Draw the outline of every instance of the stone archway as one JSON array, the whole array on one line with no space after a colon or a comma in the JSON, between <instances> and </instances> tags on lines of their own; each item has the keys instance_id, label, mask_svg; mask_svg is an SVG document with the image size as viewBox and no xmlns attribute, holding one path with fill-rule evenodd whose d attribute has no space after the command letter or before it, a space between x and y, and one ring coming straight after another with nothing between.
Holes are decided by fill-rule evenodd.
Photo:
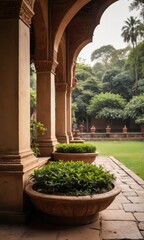
<instances>
[{"instance_id":1,"label":"stone archway","mask_svg":"<svg viewBox=\"0 0 144 240\"><path fill-rule=\"evenodd\" d=\"M85 6L91 0L57 0L53 1L45 0L25 0L21 1L11 0L1 0L0 3L0 26L1 32L0 45L1 59L0 57L1 74L0 87L1 91L0 98L0 170L0 219L5 220L15 220L20 221L24 220L24 211L25 207L24 192L24 188L28 180L28 177L31 171L38 166L38 161L34 156L30 148L30 101L29 84L30 72L29 68L30 58L30 31L31 21L35 8L36 15L33 20L33 24L35 31L35 47L34 57L39 78L38 95L39 100L38 114L40 120L45 121L48 127L47 133L44 138L39 140L42 149L44 149L44 154L48 155L47 147L50 155L56 143L55 132L55 71L57 64L57 54L59 45L67 26L81 8ZM70 45L75 55L68 53L68 44L69 40L67 36L65 44L67 53L66 60L62 63L67 72L65 81L59 81L67 87L67 95L65 99L70 110L72 81L72 77L69 72L79 50L86 43L84 39L76 45ZM101 14L105 8L116 0L97 0L91 2L96 3L101 7L98 14ZM67 115L70 123L70 111ZM72 63L66 67L66 62ZM91 36L85 38L86 40L91 39ZM38 15L42 21L38 21ZM60 8L63 11L56 11ZM42 37L39 36L40 32Z\"/></svg>"}]
</instances>

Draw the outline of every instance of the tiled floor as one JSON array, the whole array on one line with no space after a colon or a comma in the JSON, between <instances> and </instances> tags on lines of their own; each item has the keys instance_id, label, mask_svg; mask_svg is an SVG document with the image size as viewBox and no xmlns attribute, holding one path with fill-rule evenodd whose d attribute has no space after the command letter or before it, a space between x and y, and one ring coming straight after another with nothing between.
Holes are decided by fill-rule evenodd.
<instances>
[{"instance_id":1,"label":"tiled floor","mask_svg":"<svg viewBox=\"0 0 144 240\"><path fill-rule=\"evenodd\" d=\"M125 240L123 239L131 240L136 239L134 240L144 239L144 181L137 176L118 161L112 157L104 157L98 156L96 162L98 164L102 164L107 169L114 173L117 177L117 182L122 186L122 191L108 208L100 214L100 218L97 222L87 225L75 227L73 226L66 227L50 225L46 222L39 221L39 219L35 219L26 225L12 225L0 224L0 240Z\"/></svg>"}]
</instances>

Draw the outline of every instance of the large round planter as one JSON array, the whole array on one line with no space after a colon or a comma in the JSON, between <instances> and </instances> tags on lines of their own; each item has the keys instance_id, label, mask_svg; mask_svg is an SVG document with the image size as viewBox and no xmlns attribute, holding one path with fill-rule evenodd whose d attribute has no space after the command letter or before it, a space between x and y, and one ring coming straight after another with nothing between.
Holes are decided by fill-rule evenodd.
<instances>
[{"instance_id":1,"label":"large round planter","mask_svg":"<svg viewBox=\"0 0 144 240\"><path fill-rule=\"evenodd\" d=\"M52 216L61 221L62 224L75 225L77 225L88 224L97 220L100 211L101 211L107 208L112 202L119 193L120 193L121 189L118 185L114 185L114 188L110 191L105 193L92 195L92 196L86 195L88 196L68 196L54 195L39 193L32 189L33 184L28 184L26 187L25 191L26 191L35 207L46 213L50 216Z\"/></svg>"},{"instance_id":2,"label":"large round planter","mask_svg":"<svg viewBox=\"0 0 144 240\"><path fill-rule=\"evenodd\" d=\"M96 159L96 155L97 157L98 153L66 153L54 152L53 155L55 160L72 161L70 160L75 161L82 161L86 163L91 163L95 161Z\"/></svg>"}]
</instances>

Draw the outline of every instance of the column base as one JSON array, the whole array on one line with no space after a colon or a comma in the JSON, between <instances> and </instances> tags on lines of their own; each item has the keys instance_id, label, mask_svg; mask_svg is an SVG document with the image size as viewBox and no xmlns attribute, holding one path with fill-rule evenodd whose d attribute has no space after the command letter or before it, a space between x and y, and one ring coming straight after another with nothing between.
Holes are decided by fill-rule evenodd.
<instances>
[{"instance_id":1,"label":"column base","mask_svg":"<svg viewBox=\"0 0 144 240\"><path fill-rule=\"evenodd\" d=\"M68 133L68 135L69 141L74 140L72 132Z\"/></svg>"},{"instance_id":2,"label":"column base","mask_svg":"<svg viewBox=\"0 0 144 240\"><path fill-rule=\"evenodd\" d=\"M33 170L38 167L38 160L33 154L31 150L30 150L25 153L14 155L16 154L10 155L11 154L0 156L0 180L1 178L0 185L0 222L12 222L21 223L25 222L26 218L25 209L26 211L27 205L24 192L24 190L26 185L29 181L29 177Z\"/></svg>"},{"instance_id":3,"label":"column base","mask_svg":"<svg viewBox=\"0 0 144 240\"><path fill-rule=\"evenodd\" d=\"M57 139L59 143L69 143L69 139L68 135L64 134L66 135L56 135Z\"/></svg>"},{"instance_id":4,"label":"column base","mask_svg":"<svg viewBox=\"0 0 144 240\"><path fill-rule=\"evenodd\" d=\"M55 150L55 145L58 144L57 139L55 138L51 139L42 140L38 141L40 153L40 157L50 157Z\"/></svg>"}]
</instances>

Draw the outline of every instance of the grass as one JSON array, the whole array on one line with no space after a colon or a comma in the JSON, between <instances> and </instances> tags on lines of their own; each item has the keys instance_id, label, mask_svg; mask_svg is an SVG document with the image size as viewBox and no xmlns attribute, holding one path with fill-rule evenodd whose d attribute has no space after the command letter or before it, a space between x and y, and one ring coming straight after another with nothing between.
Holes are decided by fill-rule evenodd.
<instances>
[{"instance_id":1,"label":"grass","mask_svg":"<svg viewBox=\"0 0 144 240\"><path fill-rule=\"evenodd\" d=\"M144 179L144 142L134 141L98 141L94 142L90 142L97 146L97 150L101 156L113 156L130 169L143 179Z\"/></svg>"}]
</instances>

